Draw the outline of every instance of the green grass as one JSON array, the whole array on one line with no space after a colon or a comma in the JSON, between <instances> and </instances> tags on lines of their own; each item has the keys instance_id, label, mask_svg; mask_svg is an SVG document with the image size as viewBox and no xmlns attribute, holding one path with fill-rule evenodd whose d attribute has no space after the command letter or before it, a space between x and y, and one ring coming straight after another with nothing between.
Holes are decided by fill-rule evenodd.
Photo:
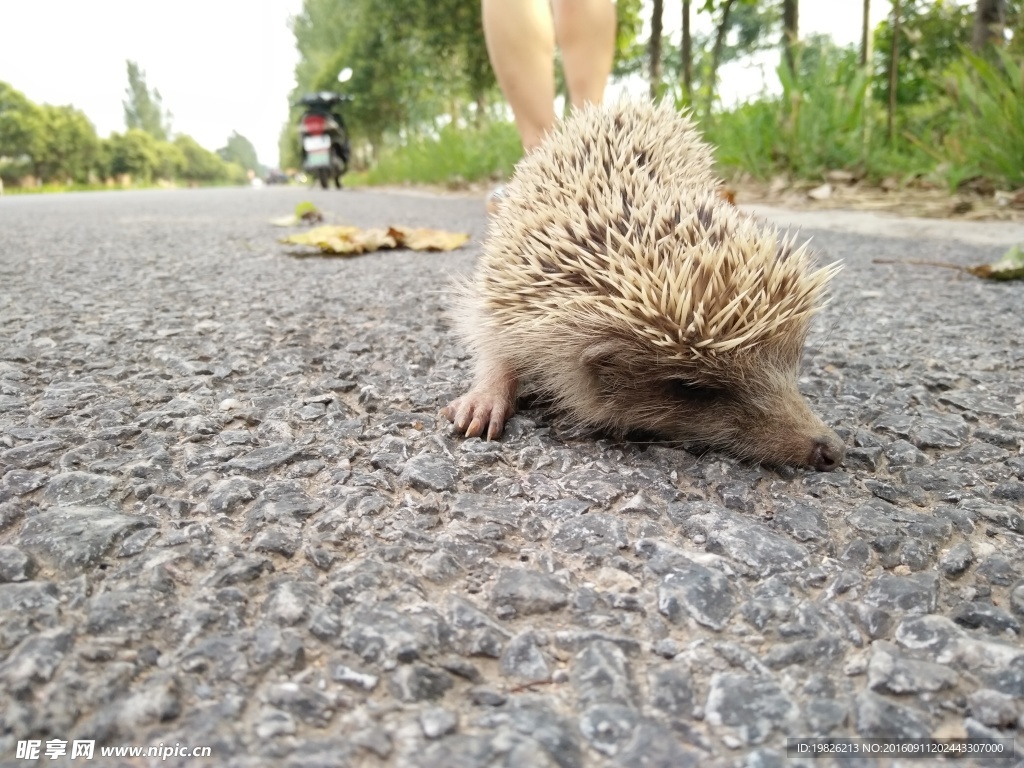
<instances>
[{"instance_id":1,"label":"green grass","mask_svg":"<svg viewBox=\"0 0 1024 768\"><path fill-rule=\"evenodd\" d=\"M901 176L919 172L931 162L921 151L902 139L892 146L887 141L884 111L871 98L869 77L848 53L839 51L821 58L817 65L797 75L784 66L778 70L784 92L778 96L768 96L707 118L703 127L708 140L716 146L719 166L726 175L742 171L759 180L782 174L809 180L821 180L829 170L845 170L874 181L891 176Z\"/></svg>"},{"instance_id":2,"label":"green grass","mask_svg":"<svg viewBox=\"0 0 1024 768\"><path fill-rule=\"evenodd\" d=\"M741 172L763 180L783 173L799 179L821 180L829 170L845 170L873 182L887 178L906 179L923 175L946 185L953 191L965 180L982 177L1011 190L1024 184L1024 59L997 50L993 60L964 53L964 58L946 76L948 96L932 103L899 107L894 140L889 141L884 107L872 99L867 74L848 56L824 56L815 68L796 77L786 68L779 69L784 92L779 97L766 97L705 119L702 125L708 140L717 146L717 161L726 176Z\"/></svg>"},{"instance_id":3,"label":"green grass","mask_svg":"<svg viewBox=\"0 0 1024 768\"><path fill-rule=\"evenodd\" d=\"M69 185L55 184L45 184L40 186L27 187L8 185L4 185L3 192L6 195L47 194L69 192L98 191L112 189L122 189L120 186L109 187L103 184L73 184Z\"/></svg>"},{"instance_id":4,"label":"green grass","mask_svg":"<svg viewBox=\"0 0 1024 768\"><path fill-rule=\"evenodd\" d=\"M385 148L377 162L369 171L354 173L347 179L353 186L408 183L421 184L457 184L467 182L502 179L510 175L514 166L522 154L520 139L513 124L501 122L488 122L479 128L473 127L460 129L450 126L444 128L434 137L413 137L401 145Z\"/></svg>"},{"instance_id":5,"label":"green grass","mask_svg":"<svg viewBox=\"0 0 1024 768\"><path fill-rule=\"evenodd\" d=\"M149 183L134 183L128 186L117 184L110 185L95 183L83 184L77 183L68 185L62 184L45 184L38 186L23 186L3 185L3 195L18 195L51 194L74 192L109 191L142 190L177 188L190 188L191 182L180 180L171 184ZM203 187L247 186L248 182L241 185L236 182L226 181L202 182L194 186Z\"/></svg>"},{"instance_id":6,"label":"green grass","mask_svg":"<svg viewBox=\"0 0 1024 768\"><path fill-rule=\"evenodd\" d=\"M1003 50L996 49L994 58L989 59L966 53L964 60L952 69L949 83L950 99L954 107L952 127L944 142L943 153L950 164L951 172L962 178L984 177L1002 181L1011 187L1024 186L1024 57L1015 57Z\"/></svg>"}]
</instances>

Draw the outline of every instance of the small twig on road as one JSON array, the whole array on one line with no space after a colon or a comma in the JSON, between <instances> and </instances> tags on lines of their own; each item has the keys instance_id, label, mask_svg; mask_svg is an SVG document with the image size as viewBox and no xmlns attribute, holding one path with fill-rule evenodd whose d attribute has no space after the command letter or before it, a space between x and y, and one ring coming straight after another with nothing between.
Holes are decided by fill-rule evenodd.
<instances>
[{"instance_id":1,"label":"small twig on road","mask_svg":"<svg viewBox=\"0 0 1024 768\"><path fill-rule=\"evenodd\" d=\"M963 272L969 272L968 268L952 263L911 259L874 259L872 263L881 264L895 264L919 266L929 266L952 269Z\"/></svg>"},{"instance_id":2,"label":"small twig on road","mask_svg":"<svg viewBox=\"0 0 1024 768\"><path fill-rule=\"evenodd\" d=\"M554 684L554 680L550 679L543 680L538 680L527 682L509 689L509 693L517 693L525 691L533 691L534 686L543 685L550 685Z\"/></svg>"}]
</instances>

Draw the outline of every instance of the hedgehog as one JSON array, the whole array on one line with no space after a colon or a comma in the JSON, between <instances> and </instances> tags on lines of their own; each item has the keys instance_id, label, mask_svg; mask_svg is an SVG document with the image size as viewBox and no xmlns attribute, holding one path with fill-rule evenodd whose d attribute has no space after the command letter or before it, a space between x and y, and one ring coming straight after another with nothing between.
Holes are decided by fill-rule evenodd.
<instances>
[{"instance_id":1,"label":"hedgehog","mask_svg":"<svg viewBox=\"0 0 1024 768\"><path fill-rule=\"evenodd\" d=\"M474 276L456 285L454 316L475 361L475 378L469 391L441 411L461 435L498 439L522 394L539 396L574 423L623 438L643 435L702 450L718 449L752 462L833 470L844 458L844 444L812 411L796 386L800 360L811 317L824 305L823 291L840 266L815 267L808 243L743 213L720 197L720 185L712 172L712 152L689 117L666 105L625 101L607 107L589 106L575 111L518 165L489 229Z\"/></svg>"}]
</instances>

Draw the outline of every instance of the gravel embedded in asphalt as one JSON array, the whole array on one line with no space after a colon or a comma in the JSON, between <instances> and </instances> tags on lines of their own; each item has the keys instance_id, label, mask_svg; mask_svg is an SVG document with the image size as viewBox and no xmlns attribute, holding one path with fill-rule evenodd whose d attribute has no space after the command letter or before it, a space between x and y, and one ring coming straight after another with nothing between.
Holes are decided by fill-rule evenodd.
<instances>
[{"instance_id":1,"label":"gravel embedded in asphalt","mask_svg":"<svg viewBox=\"0 0 1024 768\"><path fill-rule=\"evenodd\" d=\"M827 474L754 466L720 455L616 441L564 427L543 409L520 412L499 443L457 439L437 410L468 386L472 365L444 316L449 279L471 269L486 227L482 200L395 193L268 188L6 196L0 200L0 766L15 766L18 741L92 739L101 746L176 744L211 747L212 762L172 757L164 765L289 766L827 766L836 761L786 758L787 737L973 737L983 742L1020 736L1024 720L1024 356L1021 283L989 283L950 270L875 263L874 259L923 259L967 264L994 261L1005 247L827 231L810 232L823 259L846 263L808 341L800 384L813 406L848 444L845 467ZM268 221L308 198L334 223L427 226L470 232L471 246L446 255L389 251L350 259L295 258Z\"/></svg>"}]
</instances>

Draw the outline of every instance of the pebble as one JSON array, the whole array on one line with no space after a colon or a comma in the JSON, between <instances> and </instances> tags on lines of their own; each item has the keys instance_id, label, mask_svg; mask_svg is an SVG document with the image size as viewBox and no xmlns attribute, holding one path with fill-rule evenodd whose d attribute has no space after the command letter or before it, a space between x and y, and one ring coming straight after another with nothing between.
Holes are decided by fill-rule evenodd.
<instances>
[{"instance_id":1,"label":"pebble","mask_svg":"<svg viewBox=\"0 0 1024 768\"><path fill-rule=\"evenodd\" d=\"M456 714L444 708L436 707L424 710L419 714L420 725L425 736L429 739L437 739L454 732L458 725L458 718Z\"/></svg>"},{"instance_id":2,"label":"pebble","mask_svg":"<svg viewBox=\"0 0 1024 768\"><path fill-rule=\"evenodd\" d=\"M547 574L522 568L501 568L491 590L491 603L497 606L510 606L519 615L529 615L559 610L568 604L570 592L563 584Z\"/></svg>"},{"instance_id":3,"label":"pebble","mask_svg":"<svg viewBox=\"0 0 1024 768\"><path fill-rule=\"evenodd\" d=\"M968 695L967 700L968 706L972 716L984 725L989 727L1011 729L1017 725L1019 716L1019 706L1013 697L1001 692L989 689L978 689Z\"/></svg>"},{"instance_id":4,"label":"pebble","mask_svg":"<svg viewBox=\"0 0 1024 768\"><path fill-rule=\"evenodd\" d=\"M711 676L709 692L705 710L707 719L712 725L729 727L741 743L751 745L760 744L768 738L774 729L783 729L797 717L798 708L773 678L759 675L732 673L716 673Z\"/></svg>"},{"instance_id":5,"label":"pebble","mask_svg":"<svg viewBox=\"0 0 1024 768\"><path fill-rule=\"evenodd\" d=\"M1019 621L1010 614L1003 610L988 603L974 601L961 603L954 607L950 615L956 623L969 628L982 628L995 634L1010 633L1015 635L1020 633L1021 625Z\"/></svg>"},{"instance_id":6,"label":"pebble","mask_svg":"<svg viewBox=\"0 0 1024 768\"><path fill-rule=\"evenodd\" d=\"M547 680L550 676L550 670L543 654L537 644L533 632L526 632L515 636L506 644L499 660L502 673L506 676L529 682Z\"/></svg>"},{"instance_id":7,"label":"pebble","mask_svg":"<svg viewBox=\"0 0 1024 768\"><path fill-rule=\"evenodd\" d=\"M933 692L954 687L959 679L957 673L945 665L903 657L893 645L885 641L877 641L872 646L871 656L867 669L869 689L880 693L899 694Z\"/></svg>"},{"instance_id":8,"label":"pebble","mask_svg":"<svg viewBox=\"0 0 1024 768\"><path fill-rule=\"evenodd\" d=\"M635 706L638 696L633 678L630 664L624 652L616 644L602 640L594 640L578 652L573 659L570 674L570 679L582 703L609 702Z\"/></svg>"},{"instance_id":9,"label":"pebble","mask_svg":"<svg viewBox=\"0 0 1024 768\"><path fill-rule=\"evenodd\" d=\"M148 518L119 513L107 507L71 505L41 512L27 519L23 525L18 543L22 549L56 568L65 574L74 575L95 564L108 551L115 541L138 529L156 525L155 521Z\"/></svg>"},{"instance_id":10,"label":"pebble","mask_svg":"<svg viewBox=\"0 0 1024 768\"><path fill-rule=\"evenodd\" d=\"M932 728L926 715L909 707L870 691L864 691L856 697L855 724L856 731L861 737L875 739L923 739L930 735Z\"/></svg>"},{"instance_id":11,"label":"pebble","mask_svg":"<svg viewBox=\"0 0 1024 768\"><path fill-rule=\"evenodd\" d=\"M327 726L334 714L335 705L330 697L310 685L291 682L270 684L264 689L263 697L267 703L286 712L302 722L322 729Z\"/></svg>"},{"instance_id":12,"label":"pebble","mask_svg":"<svg viewBox=\"0 0 1024 768\"><path fill-rule=\"evenodd\" d=\"M389 691L397 700L405 702L433 701L441 698L454 684L450 675L442 670L437 670L421 664L401 665L389 678Z\"/></svg>"},{"instance_id":13,"label":"pebble","mask_svg":"<svg viewBox=\"0 0 1024 768\"><path fill-rule=\"evenodd\" d=\"M727 577L721 572L695 564L664 575L658 591L658 610L671 621L678 622L687 617L691 618L699 624L717 630L723 629L732 616L736 606L736 601Z\"/></svg>"},{"instance_id":14,"label":"pebble","mask_svg":"<svg viewBox=\"0 0 1024 768\"><path fill-rule=\"evenodd\" d=\"M0 546L0 583L7 582L23 582L29 580L35 569L35 563L28 555L19 548L8 546Z\"/></svg>"},{"instance_id":15,"label":"pebble","mask_svg":"<svg viewBox=\"0 0 1024 768\"><path fill-rule=\"evenodd\" d=\"M934 612L937 607L939 581L934 573L924 573L904 576L883 573L867 585L865 600L871 604L887 610L897 610L909 614Z\"/></svg>"},{"instance_id":16,"label":"pebble","mask_svg":"<svg viewBox=\"0 0 1024 768\"><path fill-rule=\"evenodd\" d=\"M967 542L959 542L953 546L942 554L939 561L939 566L943 572L947 577L954 578L958 577L963 574L974 561L975 558L970 546Z\"/></svg>"},{"instance_id":17,"label":"pebble","mask_svg":"<svg viewBox=\"0 0 1024 768\"><path fill-rule=\"evenodd\" d=\"M255 474L265 472L305 456L302 449L286 443L279 443L265 447L257 448L241 456L234 458L227 462L228 467Z\"/></svg>"},{"instance_id":18,"label":"pebble","mask_svg":"<svg viewBox=\"0 0 1024 768\"><path fill-rule=\"evenodd\" d=\"M584 739L596 750L605 755L613 757L623 750L632 738L642 719L635 709L623 705L611 703L595 704L583 712L580 721L580 731Z\"/></svg>"},{"instance_id":19,"label":"pebble","mask_svg":"<svg viewBox=\"0 0 1024 768\"><path fill-rule=\"evenodd\" d=\"M418 490L449 491L454 489L457 476L457 471L453 462L449 459L427 454L422 454L410 458L402 470L400 481Z\"/></svg>"}]
</instances>

